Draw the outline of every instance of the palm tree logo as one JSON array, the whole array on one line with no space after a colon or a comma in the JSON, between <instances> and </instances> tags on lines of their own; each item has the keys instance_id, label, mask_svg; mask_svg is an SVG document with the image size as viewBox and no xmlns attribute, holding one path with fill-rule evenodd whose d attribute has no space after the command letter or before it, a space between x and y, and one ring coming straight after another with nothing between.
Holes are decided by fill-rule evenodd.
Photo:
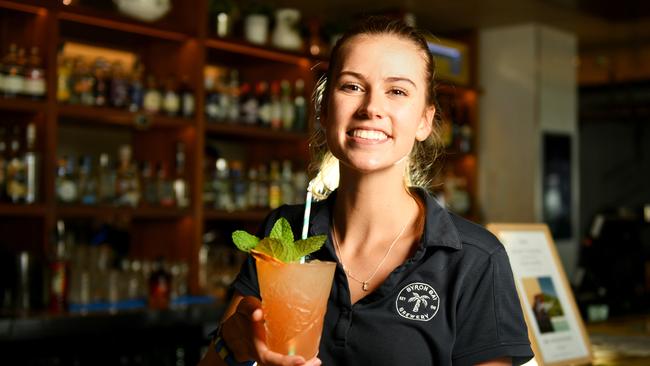
<instances>
[{"instance_id":1,"label":"palm tree logo","mask_svg":"<svg viewBox=\"0 0 650 366\"><path fill-rule=\"evenodd\" d=\"M412 296L412 297L408 299L409 304L410 303L415 302L415 304L413 308L413 312L416 313L418 312L421 304L423 304L425 307L429 305L427 300L431 300L431 298L427 295L419 295L418 293L414 292L413 291Z\"/></svg>"}]
</instances>

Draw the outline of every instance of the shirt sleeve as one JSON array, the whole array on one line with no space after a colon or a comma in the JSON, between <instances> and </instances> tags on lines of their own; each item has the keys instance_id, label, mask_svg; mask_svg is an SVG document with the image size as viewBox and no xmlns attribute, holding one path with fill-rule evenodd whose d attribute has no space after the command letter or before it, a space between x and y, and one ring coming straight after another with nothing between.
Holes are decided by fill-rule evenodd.
<instances>
[{"instance_id":1,"label":"shirt sleeve","mask_svg":"<svg viewBox=\"0 0 650 366\"><path fill-rule=\"evenodd\" d=\"M526 326L508 258L505 250L502 246L491 254L487 262L468 276L464 281L462 293L457 304L457 320L456 337L452 355L454 366L472 365L502 357L511 357L514 365L521 365L533 357Z\"/></svg>"}]
</instances>

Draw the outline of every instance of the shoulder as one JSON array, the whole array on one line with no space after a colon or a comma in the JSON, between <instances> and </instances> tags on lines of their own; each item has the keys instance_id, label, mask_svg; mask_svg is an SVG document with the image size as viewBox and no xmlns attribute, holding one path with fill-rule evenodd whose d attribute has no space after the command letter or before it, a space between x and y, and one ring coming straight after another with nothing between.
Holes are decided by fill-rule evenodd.
<instances>
[{"instance_id":1,"label":"shoulder","mask_svg":"<svg viewBox=\"0 0 650 366\"><path fill-rule=\"evenodd\" d=\"M450 212L448 212L452 222L457 231L459 239L464 249L481 252L485 255L491 255L504 249L502 244L495 235L482 226Z\"/></svg>"}]
</instances>

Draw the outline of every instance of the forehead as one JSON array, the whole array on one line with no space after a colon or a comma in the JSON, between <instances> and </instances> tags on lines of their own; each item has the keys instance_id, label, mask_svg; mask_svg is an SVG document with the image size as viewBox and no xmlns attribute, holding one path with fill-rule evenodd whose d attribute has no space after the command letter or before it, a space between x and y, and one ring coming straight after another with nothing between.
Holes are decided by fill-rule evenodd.
<instances>
[{"instance_id":1,"label":"forehead","mask_svg":"<svg viewBox=\"0 0 650 366\"><path fill-rule=\"evenodd\" d=\"M424 78L426 67L426 55L413 41L396 35L385 34L377 35L357 35L348 40L340 50L340 67L339 72L344 70L359 72L363 74L375 72L383 74L398 74Z\"/></svg>"}]
</instances>

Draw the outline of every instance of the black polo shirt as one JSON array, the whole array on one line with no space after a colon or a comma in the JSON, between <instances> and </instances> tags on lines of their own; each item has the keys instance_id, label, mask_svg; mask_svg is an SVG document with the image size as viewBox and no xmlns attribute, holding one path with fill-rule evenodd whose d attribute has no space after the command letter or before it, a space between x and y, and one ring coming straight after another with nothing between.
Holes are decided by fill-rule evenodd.
<instances>
[{"instance_id":1,"label":"black polo shirt","mask_svg":"<svg viewBox=\"0 0 650 366\"><path fill-rule=\"evenodd\" d=\"M424 200L426 208L426 222L420 246L412 257L394 270L379 288L351 306L348 282L340 263L337 267L326 313L319 355L324 365L391 365L469 365L501 357L512 357L515 365L522 364L533 356L507 255L502 244L488 231L445 210L425 190L417 190ZM321 260L338 261L329 235L332 209L336 191L328 199L314 204L310 220L309 235L327 234L328 239L323 247L311 256ZM267 219L259 236L267 236L276 218L285 217L291 224L295 236L299 239L305 206L289 206L285 205L272 212ZM232 286L242 294L260 297L254 260L249 257Z\"/></svg>"}]
</instances>

